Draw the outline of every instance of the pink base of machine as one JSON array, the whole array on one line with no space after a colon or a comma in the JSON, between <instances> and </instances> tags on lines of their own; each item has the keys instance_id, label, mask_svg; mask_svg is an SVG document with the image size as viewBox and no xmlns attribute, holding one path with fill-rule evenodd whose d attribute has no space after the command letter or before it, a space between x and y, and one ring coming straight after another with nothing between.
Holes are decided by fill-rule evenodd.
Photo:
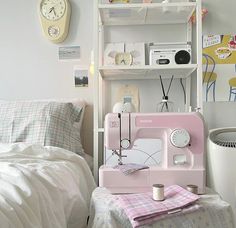
<instances>
[{"instance_id":1,"label":"pink base of machine","mask_svg":"<svg viewBox=\"0 0 236 228\"><path fill-rule=\"evenodd\" d=\"M143 192L152 191L152 185L158 183L165 185L165 187L175 184L177 184L185 188L187 185L192 184L198 186L198 194L205 194L205 170L203 169L188 170L186 174L186 169L180 170L182 169L161 169L154 166L149 168L150 169L141 170L131 175L126 176L118 170L111 167L106 166L102 166L99 170L99 187L106 187L110 192L114 194L119 193L139 193Z\"/></svg>"}]
</instances>

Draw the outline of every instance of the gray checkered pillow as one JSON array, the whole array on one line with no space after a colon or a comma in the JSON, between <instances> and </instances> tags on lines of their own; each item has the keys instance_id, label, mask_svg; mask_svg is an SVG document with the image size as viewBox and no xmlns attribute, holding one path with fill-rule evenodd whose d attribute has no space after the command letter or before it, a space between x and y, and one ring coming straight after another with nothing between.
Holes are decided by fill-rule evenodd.
<instances>
[{"instance_id":1,"label":"gray checkered pillow","mask_svg":"<svg viewBox=\"0 0 236 228\"><path fill-rule=\"evenodd\" d=\"M27 143L40 144L46 146L53 146L63 148L77 153L84 156L84 152L81 143L79 128L74 127L74 123L79 121L81 116L81 107L76 107L71 103L39 101L27 101L21 102L0 102L0 142L4 143L27 142Z\"/></svg>"}]
</instances>

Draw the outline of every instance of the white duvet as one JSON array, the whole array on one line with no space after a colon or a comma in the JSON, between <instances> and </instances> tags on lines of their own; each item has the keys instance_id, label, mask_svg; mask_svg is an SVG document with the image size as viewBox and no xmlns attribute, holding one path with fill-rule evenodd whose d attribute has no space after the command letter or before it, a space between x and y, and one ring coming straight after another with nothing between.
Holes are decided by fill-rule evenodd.
<instances>
[{"instance_id":1,"label":"white duvet","mask_svg":"<svg viewBox=\"0 0 236 228\"><path fill-rule=\"evenodd\" d=\"M86 227L86 223L89 212L90 197L95 185L90 169L83 158L77 155L63 149L52 147L44 147L36 145L29 145L21 143L17 144L0 144L0 228L79 228Z\"/></svg>"}]
</instances>

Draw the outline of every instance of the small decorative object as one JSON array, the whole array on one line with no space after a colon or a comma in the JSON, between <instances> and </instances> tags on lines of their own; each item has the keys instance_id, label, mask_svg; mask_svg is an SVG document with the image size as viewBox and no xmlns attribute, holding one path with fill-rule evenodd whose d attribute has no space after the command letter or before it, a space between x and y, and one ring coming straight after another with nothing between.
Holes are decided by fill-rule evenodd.
<instances>
[{"instance_id":1,"label":"small decorative object","mask_svg":"<svg viewBox=\"0 0 236 228\"><path fill-rule=\"evenodd\" d=\"M104 55L104 65L145 65L145 47L144 43L125 43L127 44L121 43L108 43L105 48Z\"/></svg>"},{"instance_id":2,"label":"small decorative object","mask_svg":"<svg viewBox=\"0 0 236 228\"><path fill-rule=\"evenodd\" d=\"M215 53L219 59L225 59L229 57L232 53L232 51L227 47L220 47L216 49L215 52Z\"/></svg>"},{"instance_id":3,"label":"small decorative object","mask_svg":"<svg viewBox=\"0 0 236 228\"><path fill-rule=\"evenodd\" d=\"M153 187L153 200L158 201L163 201L165 199L164 196L164 185L160 184L154 184Z\"/></svg>"},{"instance_id":4,"label":"small decorative object","mask_svg":"<svg viewBox=\"0 0 236 228\"><path fill-rule=\"evenodd\" d=\"M132 65L133 61L133 57L132 57L131 53L127 53L123 52L121 53L116 53L115 56L115 64L118 65Z\"/></svg>"},{"instance_id":5,"label":"small decorative object","mask_svg":"<svg viewBox=\"0 0 236 228\"><path fill-rule=\"evenodd\" d=\"M173 112L174 110L174 103L168 100L168 96L164 96L163 95L162 100L159 104L158 102L157 108L157 112Z\"/></svg>"},{"instance_id":6,"label":"small decorative object","mask_svg":"<svg viewBox=\"0 0 236 228\"><path fill-rule=\"evenodd\" d=\"M123 108L123 112L128 113L135 112L135 108L133 104L129 102L125 102L127 103L124 103Z\"/></svg>"},{"instance_id":7,"label":"small decorative object","mask_svg":"<svg viewBox=\"0 0 236 228\"><path fill-rule=\"evenodd\" d=\"M124 53L124 48L125 50L124 45L126 44L122 43L108 43L105 45L104 56L104 65L116 65L115 58L117 53Z\"/></svg>"},{"instance_id":8,"label":"small decorative object","mask_svg":"<svg viewBox=\"0 0 236 228\"><path fill-rule=\"evenodd\" d=\"M236 50L236 35L232 35L228 43L229 48L233 50Z\"/></svg>"},{"instance_id":9,"label":"small decorative object","mask_svg":"<svg viewBox=\"0 0 236 228\"><path fill-rule=\"evenodd\" d=\"M42 28L45 35L49 40L55 43L59 43L65 40L68 34L70 20L71 10L69 0L41 0L40 3L39 11Z\"/></svg>"},{"instance_id":10,"label":"small decorative object","mask_svg":"<svg viewBox=\"0 0 236 228\"><path fill-rule=\"evenodd\" d=\"M145 44L143 43L126 43L125 46L125 51L126 53L130 53L132 56L133 62L132 60L132 65L145 65Z\"/></svg>"},{"instance_id":11,"label":"small decorative object","mask_svg":"<svg viewBox=\"0 0 236 228\"><path fill-rule=\"evenodd\" d=\"M137 87L133 85L122 85L118 90L116 97L116 102L118 102L122 103L122 110L124 109L129 110L132 112L139 112L139 91L138 87ZM128 104L127 103L131 104L132 105L127 105ZM125 105L123 104L127 104Z\"/></svg>"},{"instance_id":12,"label":"small decorative object","mask_svg":"<svg viewBox=\"0 0 236 228\"><path fill-rule=\"evenodd\" d=\"M163 83L162 78L160 75L160 79L163 95L162 100L161 102L157 104L157 112L173 112L174 110L174 106L173 102L172 102L168 100L168 96L172 83L174 76L172 76L167 92L168 93L165 93L165 89Z\"/></svg>"},{"instance_id":13,"label":"small decorative object","mask_svg":"<svg viewBox=\"0 0 236 228\"><path fill-rule=\"evenodd\" d=\"M135 108L133 104L128 102L127 103L117 102L113 107L113 113L128 113L135 112Z\"/></svg>"},{"instance_id":14,"label":"small decorative object","mask_svg":"<svg viewBox=\"0 0 236 228\"><path fill-rule=\"evenodd\" d=\"M204 19L208 12L209 11L205 8L203 8L202 11L202 21ZM190 18L191 21L194 25L196 22L196 12L194 12L192 16Z\"/></svg>"},{"instance_id":15,"label":"small decorative object","mask_svg":"<svg viewBox=\"0 0 236 228\"><path fill-rule=\"evenodd\" d=\"M115 113L122 113L123 107L123 103L122 102L118 102L114 104L116 105L113 106L113 108L112 112Z\"/></svg>"},{"instance_id":16,"label":"small decorative object","mask_svg":"<svg viewBox=\"0 0 236 228\"><path fill-rule=\"evenodd\" d=\"M198 186L190 184L189 186L188 184L186 189L190 192L196 194L198 194Z\"/></svg>"}]
</instances>

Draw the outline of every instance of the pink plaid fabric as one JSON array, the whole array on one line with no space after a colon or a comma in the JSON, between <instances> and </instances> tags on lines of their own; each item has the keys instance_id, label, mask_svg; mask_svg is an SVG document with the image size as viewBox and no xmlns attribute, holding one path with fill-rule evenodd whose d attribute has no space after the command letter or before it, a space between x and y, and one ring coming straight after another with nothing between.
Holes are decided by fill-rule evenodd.
<instances>
[{"instance_id":1,"label":"pink plaid fabric","mask_svg":"<svg viewBox=\"0 0 236 228\"><path fill-rule=\"evenodd\" d=\"M165 201L154 201L152 198L152 193L143 193L137 194L121 195L117 196L117 202L124 210L126 214L130 220L133 227L140 227L138 226L149 224L161 219L165 218L171 211L182 208L186 207L193 203L201 197L192 193L188 191L177 185L166 187L165 192ZM190 212L199 208L196 204L195 206L189 207L182 211L181 213L186 212Z\"/></svg>"}]
</instances>

